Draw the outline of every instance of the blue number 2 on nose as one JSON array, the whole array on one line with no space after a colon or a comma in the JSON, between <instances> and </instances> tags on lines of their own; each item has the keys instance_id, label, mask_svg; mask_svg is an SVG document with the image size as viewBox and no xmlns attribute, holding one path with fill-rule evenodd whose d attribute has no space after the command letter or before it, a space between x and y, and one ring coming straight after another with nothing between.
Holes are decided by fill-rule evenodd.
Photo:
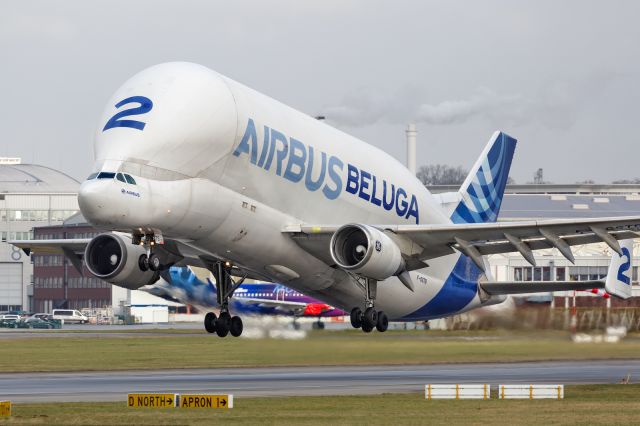
<instances>
[{"instance_id":1,"label":"blue number 2 on nose","mask_svg":"<svg viewBox=\"0 0 640 426\"><path fill-rule=\"evenodd\" d=\"M124 120L121 118L137 115L147 114L153 107L153 103L149 98L142 96L132 96L121 101L114 105L116 108L120 108L125 105L133 103L138 103L139 107L130 108L119 112L114 115L108 120L103 129L103 132L108 129L116 127L128 127L140 130L142 131L147 123L135 120Z\"/></svg>"}]
</instances>

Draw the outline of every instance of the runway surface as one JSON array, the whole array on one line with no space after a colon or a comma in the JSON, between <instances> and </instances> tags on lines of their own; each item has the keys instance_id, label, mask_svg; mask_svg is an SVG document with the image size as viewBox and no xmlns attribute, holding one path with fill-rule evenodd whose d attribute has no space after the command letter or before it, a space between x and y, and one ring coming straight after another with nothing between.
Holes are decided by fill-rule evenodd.
<instances>
[{"instance_id":1,"label":"runway surface","mask_svg":"<svg viewBox=\"0 0 640 426\"><path fill-rule=\"evenodd\" d=\"M14 402L91 401L125 401L127 393L143 392L208 393L231 393L237 396L325 395L356 394L376 394L388 392L421 392L427 383L488 383L492 385L503 383L551 383L556 384L616 383L629 373L633 381L640 379L640 360L628 360L622 361L604 360L604 361L462 364L414 366L322 367L210 369L110 372L64 373L32 373L0 374L0 400L10 400Z\"/></svg>"}]
</instances>

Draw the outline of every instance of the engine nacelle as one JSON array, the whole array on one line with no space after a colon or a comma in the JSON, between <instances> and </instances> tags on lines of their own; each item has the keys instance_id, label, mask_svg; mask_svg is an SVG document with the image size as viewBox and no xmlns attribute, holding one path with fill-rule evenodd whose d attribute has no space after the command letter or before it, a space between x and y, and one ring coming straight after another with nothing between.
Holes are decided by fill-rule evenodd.
<instances>
[{"instance_id":1,"label":"engine nacelle","mask_svg":"<svg viewBox=\"0 0 640 426\"><path fill-rule=\"evenodd\" d=\"M403 272L405 265L399 247L385 233L378 229L367 225L357 224L347 224L338 229L331 238L330 250L333 261L342 269L376 280L383 280Z\"/></svg>"},{"instance_id":2,"label":"engine nacelle","mask_svg":"<svg viewBox=\"0 0 640 426\"><path fill-rule=\"evenodd\" d=\"M85 250L84 259L85 264L90 273L96 277L115 285L133 290L148 284L152 284L158 279L158 275L150 270L142 271L139 266L139 260L141 256L147 254L142 246L133 245L129 239L120 235L111 233L106 233L97 236L90 241Z\"/></svg>"}]
</instances>

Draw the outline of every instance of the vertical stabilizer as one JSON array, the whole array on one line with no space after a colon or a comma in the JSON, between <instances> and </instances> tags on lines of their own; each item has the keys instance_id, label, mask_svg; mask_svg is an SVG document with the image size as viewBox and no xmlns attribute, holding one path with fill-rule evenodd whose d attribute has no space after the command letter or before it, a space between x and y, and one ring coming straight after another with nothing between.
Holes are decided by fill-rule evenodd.
<instances>
[{"instance_id":1,"label":"vertical stabilizer","mask_svg":"<svg viewBox=\"0 0 640 426\"><path fill-rule=\"evenodd\" d=\"M454 223L476 223L495 222L499 213L505 188L509 175L511 164L517 141L505 133L497 131L492 137L462 185L459 191L460 201L450 217Z\"/></svg>"}]
</instances>

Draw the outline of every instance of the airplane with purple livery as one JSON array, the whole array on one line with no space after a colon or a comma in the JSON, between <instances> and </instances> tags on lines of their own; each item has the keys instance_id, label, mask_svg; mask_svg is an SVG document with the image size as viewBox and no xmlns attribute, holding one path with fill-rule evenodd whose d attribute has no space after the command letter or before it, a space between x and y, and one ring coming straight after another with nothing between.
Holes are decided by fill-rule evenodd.
<instances>
[{"instance_id":1,"label":"airplane with purple livery","mask_svg":"<svg viewBox=\"0 0 640 426\"><path fill-rule=\"evenodd\" d=\"M296 318L305 317L313 317L319 319L312 326L323 330L324 324L320 319L324 317L335 317L347 315L344 311L339 309L280 284L264 283L242 283L235 290L231 302L234 309L238 312L251 315L267 315L290 316L294 317L294 326ZM204 283L189 267L170 267L167 272L162 274L163 279L150 286L141 289L153 295L206 309L220 308L220 304L217 300L217 288L208 278Z\"/></svg>"}]
</instances>

